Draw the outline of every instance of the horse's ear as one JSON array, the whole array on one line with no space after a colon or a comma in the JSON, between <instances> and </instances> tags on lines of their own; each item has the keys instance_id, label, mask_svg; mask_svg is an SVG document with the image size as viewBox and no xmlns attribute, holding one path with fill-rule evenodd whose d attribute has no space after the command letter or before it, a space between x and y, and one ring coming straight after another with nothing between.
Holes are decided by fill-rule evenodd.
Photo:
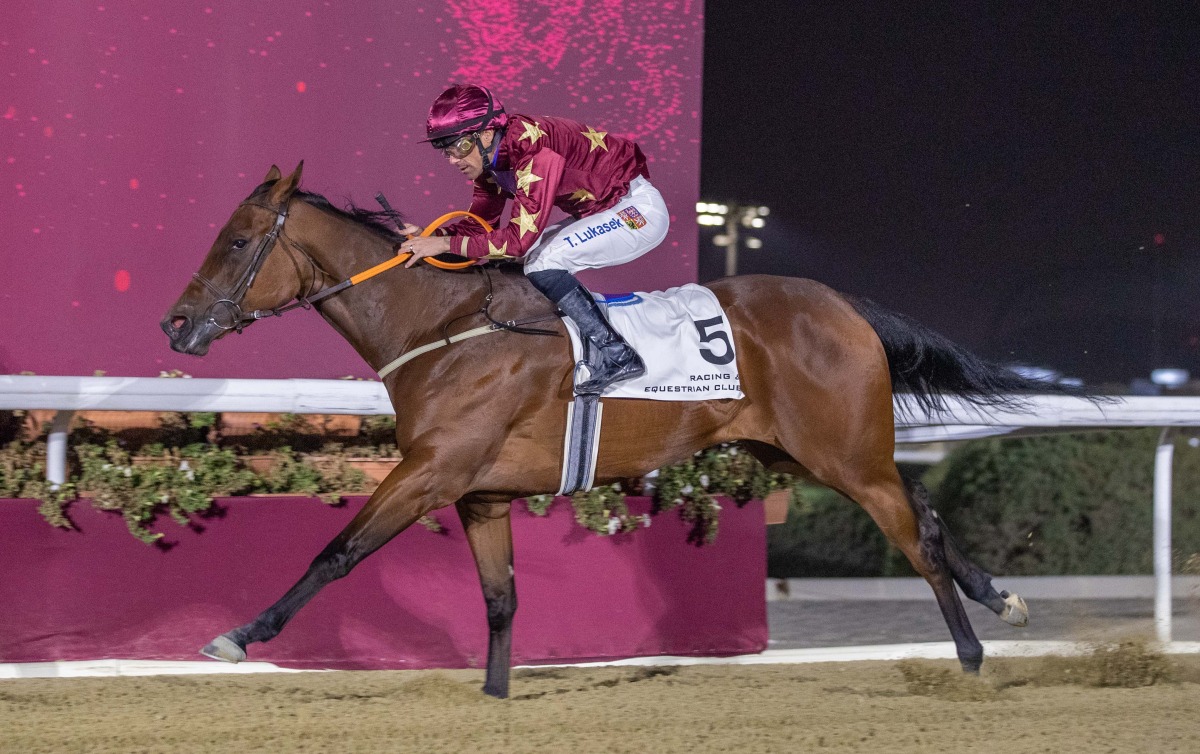
<instances>
[{"instance_id":1,"label":"horse's ear","mask_svg":"<svg viewBox=\"0 0 1200 754\"><path fill-rule=\"evenodd\" d=\"M281 205L286 203L299 185L302 173L303 165L303 161L301 161L293 172L293 173L278 180L270 192L269 199L270 203Z\"/></svg>"},{"instance_id":2,"label":"horse's ear","mask_svg":"<svg viewBox=\"0 0 1200 754\"><path fill-rule=\"evenodd\" d=\"M272 164L266 176L262 182L264 183L278 180L281 176L281 172L275 164Z\"/></svg>"}]
</instances>

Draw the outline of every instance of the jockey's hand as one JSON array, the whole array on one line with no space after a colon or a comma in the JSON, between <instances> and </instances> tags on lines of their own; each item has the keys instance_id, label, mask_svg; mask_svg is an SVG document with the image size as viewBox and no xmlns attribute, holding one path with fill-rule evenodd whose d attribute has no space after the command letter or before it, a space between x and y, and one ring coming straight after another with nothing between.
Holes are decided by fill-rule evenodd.
<instances>
[{"instance_id":1,"label":"jockey's hand","mask_svg":"<svg viewBox=\"0 0 1200 754\"><path fill-rule=\"evenodd\" d=\"M411 224L405 224L399 231L401 235L410 236L418 236L424 231L421 227Z\"/></svg>"},{"instance_id":2,"label":"jockey's hand","mask_svg":"<svg viewBox=\"0 0 1200 754\"><path fill-rule=\"evenodd\" d=\"M449 252L450 248L450 237L420 237L402 242L400 252L411 252L413 256L405 263L405 267L411 267L423 258Z\"/></svg>"}]
</instances>

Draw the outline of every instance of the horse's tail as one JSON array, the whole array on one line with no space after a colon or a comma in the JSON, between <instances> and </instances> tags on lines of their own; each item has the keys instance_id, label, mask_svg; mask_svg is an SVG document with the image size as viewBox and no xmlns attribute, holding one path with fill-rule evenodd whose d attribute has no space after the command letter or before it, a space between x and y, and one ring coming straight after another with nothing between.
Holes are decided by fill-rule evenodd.
<instances>
[{"instance_id":1,"label":"horse's tail","mask_svg":"<svg viewBox=\"0 0 1200 754\"><path fill-rule=\"evenodd\" d=\"M1025 405L1024 396L1034 393L1085 396L1080 389L1025 377L1007 368L987 361L905 315L890 311L867 299L846 295L846 299L876 332L885 349L894 393L907 393L926 413L946 408L946 396L954 396L981 407L1017 409Z\"/></svg>"}]
</instances>

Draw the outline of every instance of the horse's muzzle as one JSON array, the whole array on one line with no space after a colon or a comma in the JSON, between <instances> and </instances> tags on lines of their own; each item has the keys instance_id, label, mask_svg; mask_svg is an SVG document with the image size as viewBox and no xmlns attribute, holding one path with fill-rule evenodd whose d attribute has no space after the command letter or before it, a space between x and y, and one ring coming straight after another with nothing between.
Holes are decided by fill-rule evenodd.
<instances>
[{"instance_id":1,"label":"horse's muzzle","mask_svg":"<svg viewBox=\"0 0 1200 754\"><path fill-rule=\"evenodd\" d=\"M160 323L161 328L168 337L171 349L177 352L199 356L205 355L210 347L213 338L206 333L207 328L202 326L197 327L193 318L179 313L169 312Z\"/></svg>"}]
</instances>

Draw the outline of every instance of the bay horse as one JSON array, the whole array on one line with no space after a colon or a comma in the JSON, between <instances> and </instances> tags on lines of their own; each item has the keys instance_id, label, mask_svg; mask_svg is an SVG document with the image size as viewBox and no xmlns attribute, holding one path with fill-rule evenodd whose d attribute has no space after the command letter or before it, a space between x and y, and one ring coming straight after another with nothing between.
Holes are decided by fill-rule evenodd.
<instances>
[{"instance_id":1,"label":"bay horse","mask_svg":"<svg viewBox=\"0 0 1200 754\"><path fill-rule=\"evenodd\" d=\"M722 279L710 284L732 327L744 399L686 402L607 400L595 484L640 476L720 443L739 442L767 467L830 487L859 504L931 586L966 672L978 672L984 655L953 584L1013 625L1024 625L1029 613L1018 595L995 591L989 575L959 552L919 484L903 480L894 460L894 391L908 393L924 408L937 408L948 395L988 406L1007 406L1014 394L1044 391L1049 387L988 363L914 321L810 280L758 275ZM233 663L245 659L247 645L272 639L316 593L426 514L454 504L477 565L487 610L489 645L484 692L500 698L508 694L512 620L517 607L510 522L510 501L559 488L567 403L572 399L572 359L568 340L503 332L420 355L383 380L396 412L396 442L403 458L347 526L318 554L299 581L253 621L219 636L202 652ZM337 209L321 196L299 190L303 162L286 178L275 165L220 230L200 269L160 323L174 351L203 356L216 338L314 297L373 265L393 259L401 237L381 222L380 213ZM459 331L484 323L479 301L490 290L491 315L497 321L547 320L549 329L565 335L565 327L517 269L450 273L424 264L390 271L360 285L344 288L312 305L376 371L415 348L443 339L449 322Z\"/></svg>"}]
</instances>

